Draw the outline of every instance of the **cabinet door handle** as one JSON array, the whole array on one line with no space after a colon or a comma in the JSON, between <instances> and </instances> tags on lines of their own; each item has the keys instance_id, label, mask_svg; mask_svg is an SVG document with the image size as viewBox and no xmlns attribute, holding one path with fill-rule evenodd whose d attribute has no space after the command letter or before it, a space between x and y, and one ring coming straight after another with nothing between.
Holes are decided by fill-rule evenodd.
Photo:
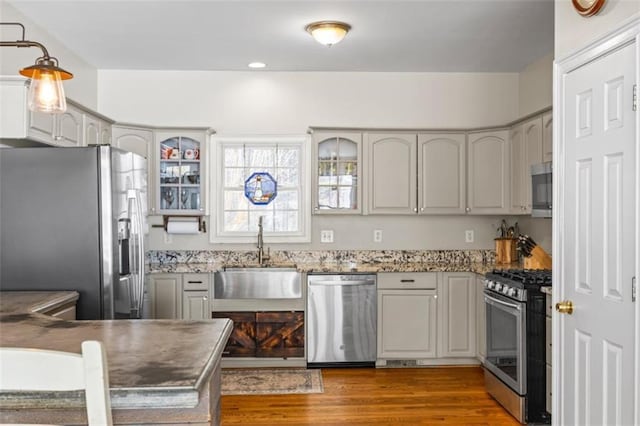
<instances>
[{"instance_id":1,"label":"cabinet door handle","mask_svg":"<svg viewBox=\"0 0 640 426\"><path fill-rule=\"evenodd\" d=\"M193 284L202 284L202 281L188 281L188 283Z\"/></svg>"},{"instance_id":2,"label":"cabinet door handle","mask_svg":"<svg viewBox=\"0 0 640 426\"><path fill-rule=\"evenodd\" d=\"M400 281L403 283L411 283L415 282L415 279L401 279Z\"/></svg>"},{"instance_id":3,"label":"cabinet door handle","mask_svg":"<svg viewBox=\"0 0 640 426\"><path fill-rule=\"evenodd\" d=\"M466 208L465 209L466 212L470 212L471 210L472 209L468 207Z\"/></svg>"},{"instance_id":4,"label":"cabinet door handle","mask_svg":"<svg viewBox=\"0 0 640 426\"><path fill-rule=\"evenodd\" d=\"M203 300L205 301L209 299L208 298L207 296L203 296Z\"/></svg>"},{"instance_id":5,"label":"cabinet door handle","mask_svg":"<svg viewBox=\"0 0 640 426\"><path fill-rule=\"evenodd\" d=\"M413 211L416 212L419 210L416 208L414 208Z\"/></svg>"}]
</instances>

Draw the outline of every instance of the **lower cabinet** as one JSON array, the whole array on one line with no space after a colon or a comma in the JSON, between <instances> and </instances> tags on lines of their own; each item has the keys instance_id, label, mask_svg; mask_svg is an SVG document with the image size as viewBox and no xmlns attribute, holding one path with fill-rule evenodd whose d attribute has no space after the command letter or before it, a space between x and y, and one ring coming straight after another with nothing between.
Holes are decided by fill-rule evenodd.
<instances>
[{"instance_id":1,"label":"lower cabinet","mask_svg":"<svg viewBox=\"0 0 640 426\"><path fill-rule=\"evenodd\" d=\"M378 285L377 356L378 360L399 359L423 359L436 357L436 345L437 293L438 273L432 272L412 272L408 273L392 272L386 273L378 273Z\"/></svg>"},{"instance_id":2,"label":"lower cabinet","mask_svg":"<svg viewBox=\"0 0 640 426\"><path fill-rule=\"evenodd\" d=\"M438 354L438 358L454 357L458 358L463 357L475 358L477 354L476 349L476 297L477 287L475 273L443 273L439 283L438 314Z\"/></svg>"},{"instance_id":3,"label":"lower cabinet","mask_svg":"<svg viewBox=\"0 0 640 426\"><path fill-rule=\"evenodd\" d=\"M151 312L150 317L154 319L178 319L182 318L182 274L154 274L149 276L149 295Z\"/></svg>"},{"instance_id":4,"label":"lower cabinet","mask_svg":"<svg viewBox=\"0 0 640 426\"><path fill-rule=\"evenodd\" d=\"M378 331L377 358L397 359L436 358L436 290L378 290Z\"/></svg>"},{"instance_id":5,"label":"lower cabinet","mask_svg":"<svg viewBox=\"0 0 640 426\"><path fill-rule=\"evenodd\" d=\"M168 273L164 274L150 274L149 281L150 317L154 319L177 319L198 320L211 318L211 312L209 296L210 274L206 273Z\"/></svg>"},{"instance_id":6,"label":"lower cabinet","mask_svg":"<svg viewBox=\"0 0 640 426\"><path fill-rule=\"evenodd\" d=\"M223 353L227 357L277 357L281 358L298 357L304 357L304 312L296 311L280 311L276 312L213 312L213 318L228 318L233 321L234 327Z\"/></svg>"},{"instance_id":7,"label":"lower cabinet","mask_svg":"<svg viewBox=\"0 0 640 426\"><path fill-rule=\"evenodd\" d=\"M209 298L210 274L206 273L186 273L182 275L182 318L190 320L202 320L211 318L211 311Z\"/></svg>"},{"instance_id":8,"label":"lower cabinet","mask_svg":"<svg viewBox=\"0 0 640 426\"><path fill-rule=\"evenodd\" d=\"M182 318L190 320L201 320L210 318L209 291L184 291L182 299Z\"/></svg>"}]
</instances>

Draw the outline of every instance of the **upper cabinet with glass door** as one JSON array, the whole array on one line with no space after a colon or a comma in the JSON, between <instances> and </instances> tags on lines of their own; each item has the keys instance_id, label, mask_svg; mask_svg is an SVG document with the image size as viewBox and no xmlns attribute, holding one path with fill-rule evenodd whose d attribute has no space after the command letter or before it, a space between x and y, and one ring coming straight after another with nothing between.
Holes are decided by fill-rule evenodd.
<instances>
[{"instance_id":1,"label":"upper cabinet with glass door","mask_svg":"<svg viewBox=\"0 0 640 426\"><path fill-rule=\"evenodd\" d=\"M159 214L186 215L201 215L206 214L206 169L205 165L206 157L206 142L211 133L210 129L162 129L155 131L155 137L158 162L157 173L158 184L156 191L156 210Z\"/></svg>"},{"instance_id":2,"label":"upper cabinet with glass door","mask_svg":"<svg viewBox=\"0 0 640 426\"><path fill-rule=\"evenodd\" d=\"M314 213L319 214L362 214L362 176L361 172L362 164L362 133L349 131L331 132L318 130L313 132L314 150L314 189L313 193Z\"/></svg>"}]
</instances>

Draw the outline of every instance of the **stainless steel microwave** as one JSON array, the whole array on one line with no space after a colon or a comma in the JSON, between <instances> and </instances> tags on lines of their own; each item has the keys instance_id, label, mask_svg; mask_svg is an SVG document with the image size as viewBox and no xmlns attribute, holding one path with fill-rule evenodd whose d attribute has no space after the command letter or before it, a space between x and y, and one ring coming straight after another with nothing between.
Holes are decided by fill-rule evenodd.
<instances>
[{"instance_id":1,"label":"stainless steel microwave","mask_svg":"<svg viewBox=\"0 0 640 426\"><path fill-rule=\"evenodd\" d=\"M532 198L532 211L531 215L534 217L552 217L552 165L551 161L531 166Z\"/></svg>"}]
</instances>

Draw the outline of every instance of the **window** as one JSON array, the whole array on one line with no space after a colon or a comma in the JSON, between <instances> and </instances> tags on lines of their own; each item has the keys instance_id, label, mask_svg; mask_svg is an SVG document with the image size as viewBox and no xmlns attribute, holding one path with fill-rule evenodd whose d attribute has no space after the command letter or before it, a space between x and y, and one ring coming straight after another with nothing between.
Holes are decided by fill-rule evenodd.
<instances>
[{"instance_id":1,"label":"window","mask_svg":"<svg viewBox=\"0 0 640 426\"><path fill-rule=\"evenodd\" d=\"M213 140L214 145L212 166L214 183L212 196L215 231L211 233L211 242L255 242L259 217L263 215L263 226L266 242L310 242L310 179L309 172L310 154L308 136L231 137L215 136ZM255 172L267 172L277 181L277 197L268 205L254 205L245 196L244 182Z\"/></svg>"}]
</instances>

